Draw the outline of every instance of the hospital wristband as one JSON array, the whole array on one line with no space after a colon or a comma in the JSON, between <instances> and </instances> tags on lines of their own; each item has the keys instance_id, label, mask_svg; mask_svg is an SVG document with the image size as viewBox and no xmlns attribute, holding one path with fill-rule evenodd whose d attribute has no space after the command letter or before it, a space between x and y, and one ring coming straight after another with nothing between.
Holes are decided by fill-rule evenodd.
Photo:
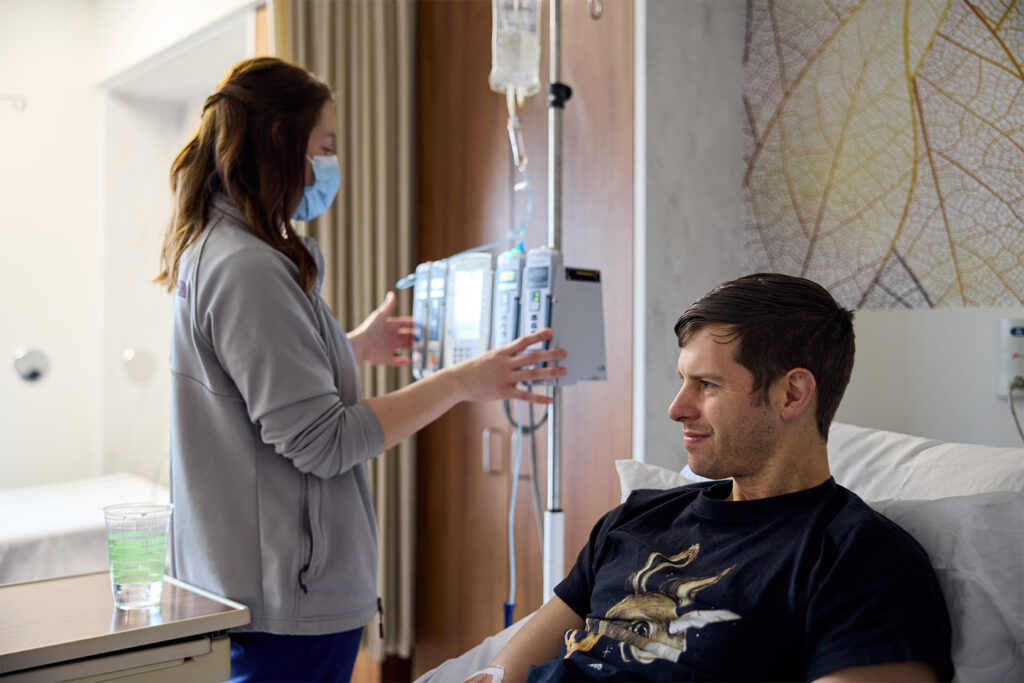
<instances>
[{"instance_id":1,"label":"hospital wristband","mask_svg":"<svg viewBox=\"0 0 1024 683\"><path fill-rule=\"evenodd\" d=\"M504 669L502 665L493 665L473 674L470 678L480 675L492 675L492 683L501 683L504 676Z\"/></svg>"}]
</instances>

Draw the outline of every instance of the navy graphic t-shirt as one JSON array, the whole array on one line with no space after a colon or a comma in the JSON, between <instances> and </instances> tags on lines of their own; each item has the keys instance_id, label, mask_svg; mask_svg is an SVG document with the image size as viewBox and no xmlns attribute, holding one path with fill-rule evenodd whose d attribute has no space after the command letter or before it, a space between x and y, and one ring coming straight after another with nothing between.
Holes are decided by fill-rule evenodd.
<instances>
[{"instance_id":1,"label":"navy graphic t-shirt","mask_svg":"<svg viewBox=\"0 0 1024 683\"><path fill-rule=\"evenodd\" d=\"M859 497L830 480L819 486L787 495L751 501L726 501L732 482L699 484L666 491L638 490L599 521L567 578L554 589L557 595L586 620L585 630L567 631L560 658L531 669L529 680L732 680L737 681L810 680L844 667L914 661L931 664L942 681L952 678L949 614L926 553L909 534L868 507Z\"/></svg>"}]
</instances>

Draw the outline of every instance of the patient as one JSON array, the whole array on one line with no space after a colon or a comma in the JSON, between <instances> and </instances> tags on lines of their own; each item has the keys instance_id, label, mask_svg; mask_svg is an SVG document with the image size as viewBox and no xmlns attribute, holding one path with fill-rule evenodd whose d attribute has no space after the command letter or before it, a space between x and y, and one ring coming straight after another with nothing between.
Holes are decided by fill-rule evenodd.
<instances>
[{"instance_id":1,"label":"patient","mask_svg":"<svg viewBox=\"0 0 1024 683\"><path fill-rule=\"evenodd\" d=\"M676 323L681 389L668 408L669 418L681 424L691 470L715 481L663 491L639 490L597 522L568 577L555 588L555 595L514 636L486 670L470 681L633 680L949 680L953 673L950 651L951 628L945 603L926 553L914 539L831 478L826 449L828 429L851 375L854 356L853 312L841 308L824 288L803 278L759 273L722 284L690 307Z\"/></svg>"}]
</instances>

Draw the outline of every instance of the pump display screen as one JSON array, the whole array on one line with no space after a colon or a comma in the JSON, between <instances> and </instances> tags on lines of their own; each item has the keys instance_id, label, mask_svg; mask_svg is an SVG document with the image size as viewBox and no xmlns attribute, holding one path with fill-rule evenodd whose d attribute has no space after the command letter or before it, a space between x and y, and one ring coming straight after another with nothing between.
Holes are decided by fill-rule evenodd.
<instances>
[{"instance_id":1,"label":"pump display screen","mask_svg":"<svg viewBox=\"0 0 1024 683\"><path fill-rule=\"evenodd\" d=\"M457 270L454 274L455 295L453 300L452 325L452 333L457 340L471 340L479 338L481 334L482 300L485 271L481 269Z\"/></svg>"},{"instance_id":2,"label":"pump display screen","mask_svg":"<svg viewBox=\"0 0 1024 683\"><path fill-rule=\"evenodd\" d=\"M438 299L435 299L430 302L430 309L431 309L428 328L428 339L431 341L437 341L440 339L441 319L440 310L442 302Z\"/></svg>"},{"instance_id":3,"label":"pump display screen","mask_svg":"<svg viewBox=\"0 0 1024 683\"><path fill-rule=\"evenodd\" d=\"M445 277L432 277L430 285L428 336L429 341L438 341L440 338L442 323L441 316L445 283Z\"/></svg>"},{"instance_id":4,"label":"pump display screen","mask_svg":"<svg viewBox=\"0 0 1024 683\"><path fill-rule=\"evenodd\" d=\"M545 266L541 267L532 267L527 272L527 280L530 284L539 285L545 285L548 281L549 268Z\"/></svg>"}]
</instances>

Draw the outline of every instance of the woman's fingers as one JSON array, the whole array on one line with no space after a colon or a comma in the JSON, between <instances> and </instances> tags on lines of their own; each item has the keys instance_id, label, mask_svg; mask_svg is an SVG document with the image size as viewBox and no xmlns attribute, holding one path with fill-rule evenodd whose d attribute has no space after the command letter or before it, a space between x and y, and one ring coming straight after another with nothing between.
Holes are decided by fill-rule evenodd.
<instances>
[{"instance_id":1,"label":"woman's fingers","mask_svg":"<svg viewBox=\"0 0 1024 683\"><path fill-rule=\"evenodd\" d=\"M465 400L515 399L538 404L550 404L553 400L545 394L531 392L526 385L565 376L568 368L554 364L567 358L568 352L562 348L545 349L523 352L532 345L551 340L554 332L550 329L545 329L522 337L504 347L490 351L480 357L452 367L452 371L457 372L465 392Z\"/></svg>"},{"instance_id":2,"label":"woman's fingers","mask_svg":"<svg viewBox=\"0 0 1024 683\"><path fill-rule=\"evenodd\" d=\"M553 398L545 394L541 394L519 389L513 389L506 398L513 400L519 400L530 403L548 405L553 403Z\"/></svg>"},{"instance_id":3,"label":"woman's fingers","mask_svg":"<svg viewBox=\"0 0 1024 683\"><path fill-rule=\"evenodd\" d=\"M388 290L384 300L377 308L375 312L386 316L394 309L397 303L397 299L393 291Z\"/></svg>"},{"instance_id":4,"label":"woman's fingers","mask_svg":"<svg viewBox=\"0 0 1024 683\"><path fill-rule=\"evenodd\" d=\"M555 348L553 349L544 349L518 355L514 357L514 367L520 367L563 360L567 358L568 354L566 350L561 348Z\"/></svg>"},{"instance_id":5,"label":"woman's fingers","mask_svg":"<svg viewBox=\"0 0 1024 683\"><path fill-rule=\"evenodd\" d=\"M539 342L548 341L553 338L554 331L550 328L546 328L518 338L502 349L502 351L515 355L520 353L533 344Z\"/></svg>"},{"instance_id":6,"label":"woman's fingers","mask_svg":"<svg viewBox=\"0 0 1024 683\"><path fill-rule=\"evenodd\" d=\"M513 378L516 384L523 383L530 383L565 376L567 373L567 368L563 366L548 366L544 367L532 367L520 370L513 373Z\"/></svg>"},{"instance_id":7,"label":"woman's fingers","mask_svg":"<svg viewBox=\"0 0 1024 683\"><path fill-rule=\"evenodd\" d=\"M410 349L414 341L414 332L412 328L398 328L397 333L400 344L405 349Z\"/></svg>"}]
</instances>

